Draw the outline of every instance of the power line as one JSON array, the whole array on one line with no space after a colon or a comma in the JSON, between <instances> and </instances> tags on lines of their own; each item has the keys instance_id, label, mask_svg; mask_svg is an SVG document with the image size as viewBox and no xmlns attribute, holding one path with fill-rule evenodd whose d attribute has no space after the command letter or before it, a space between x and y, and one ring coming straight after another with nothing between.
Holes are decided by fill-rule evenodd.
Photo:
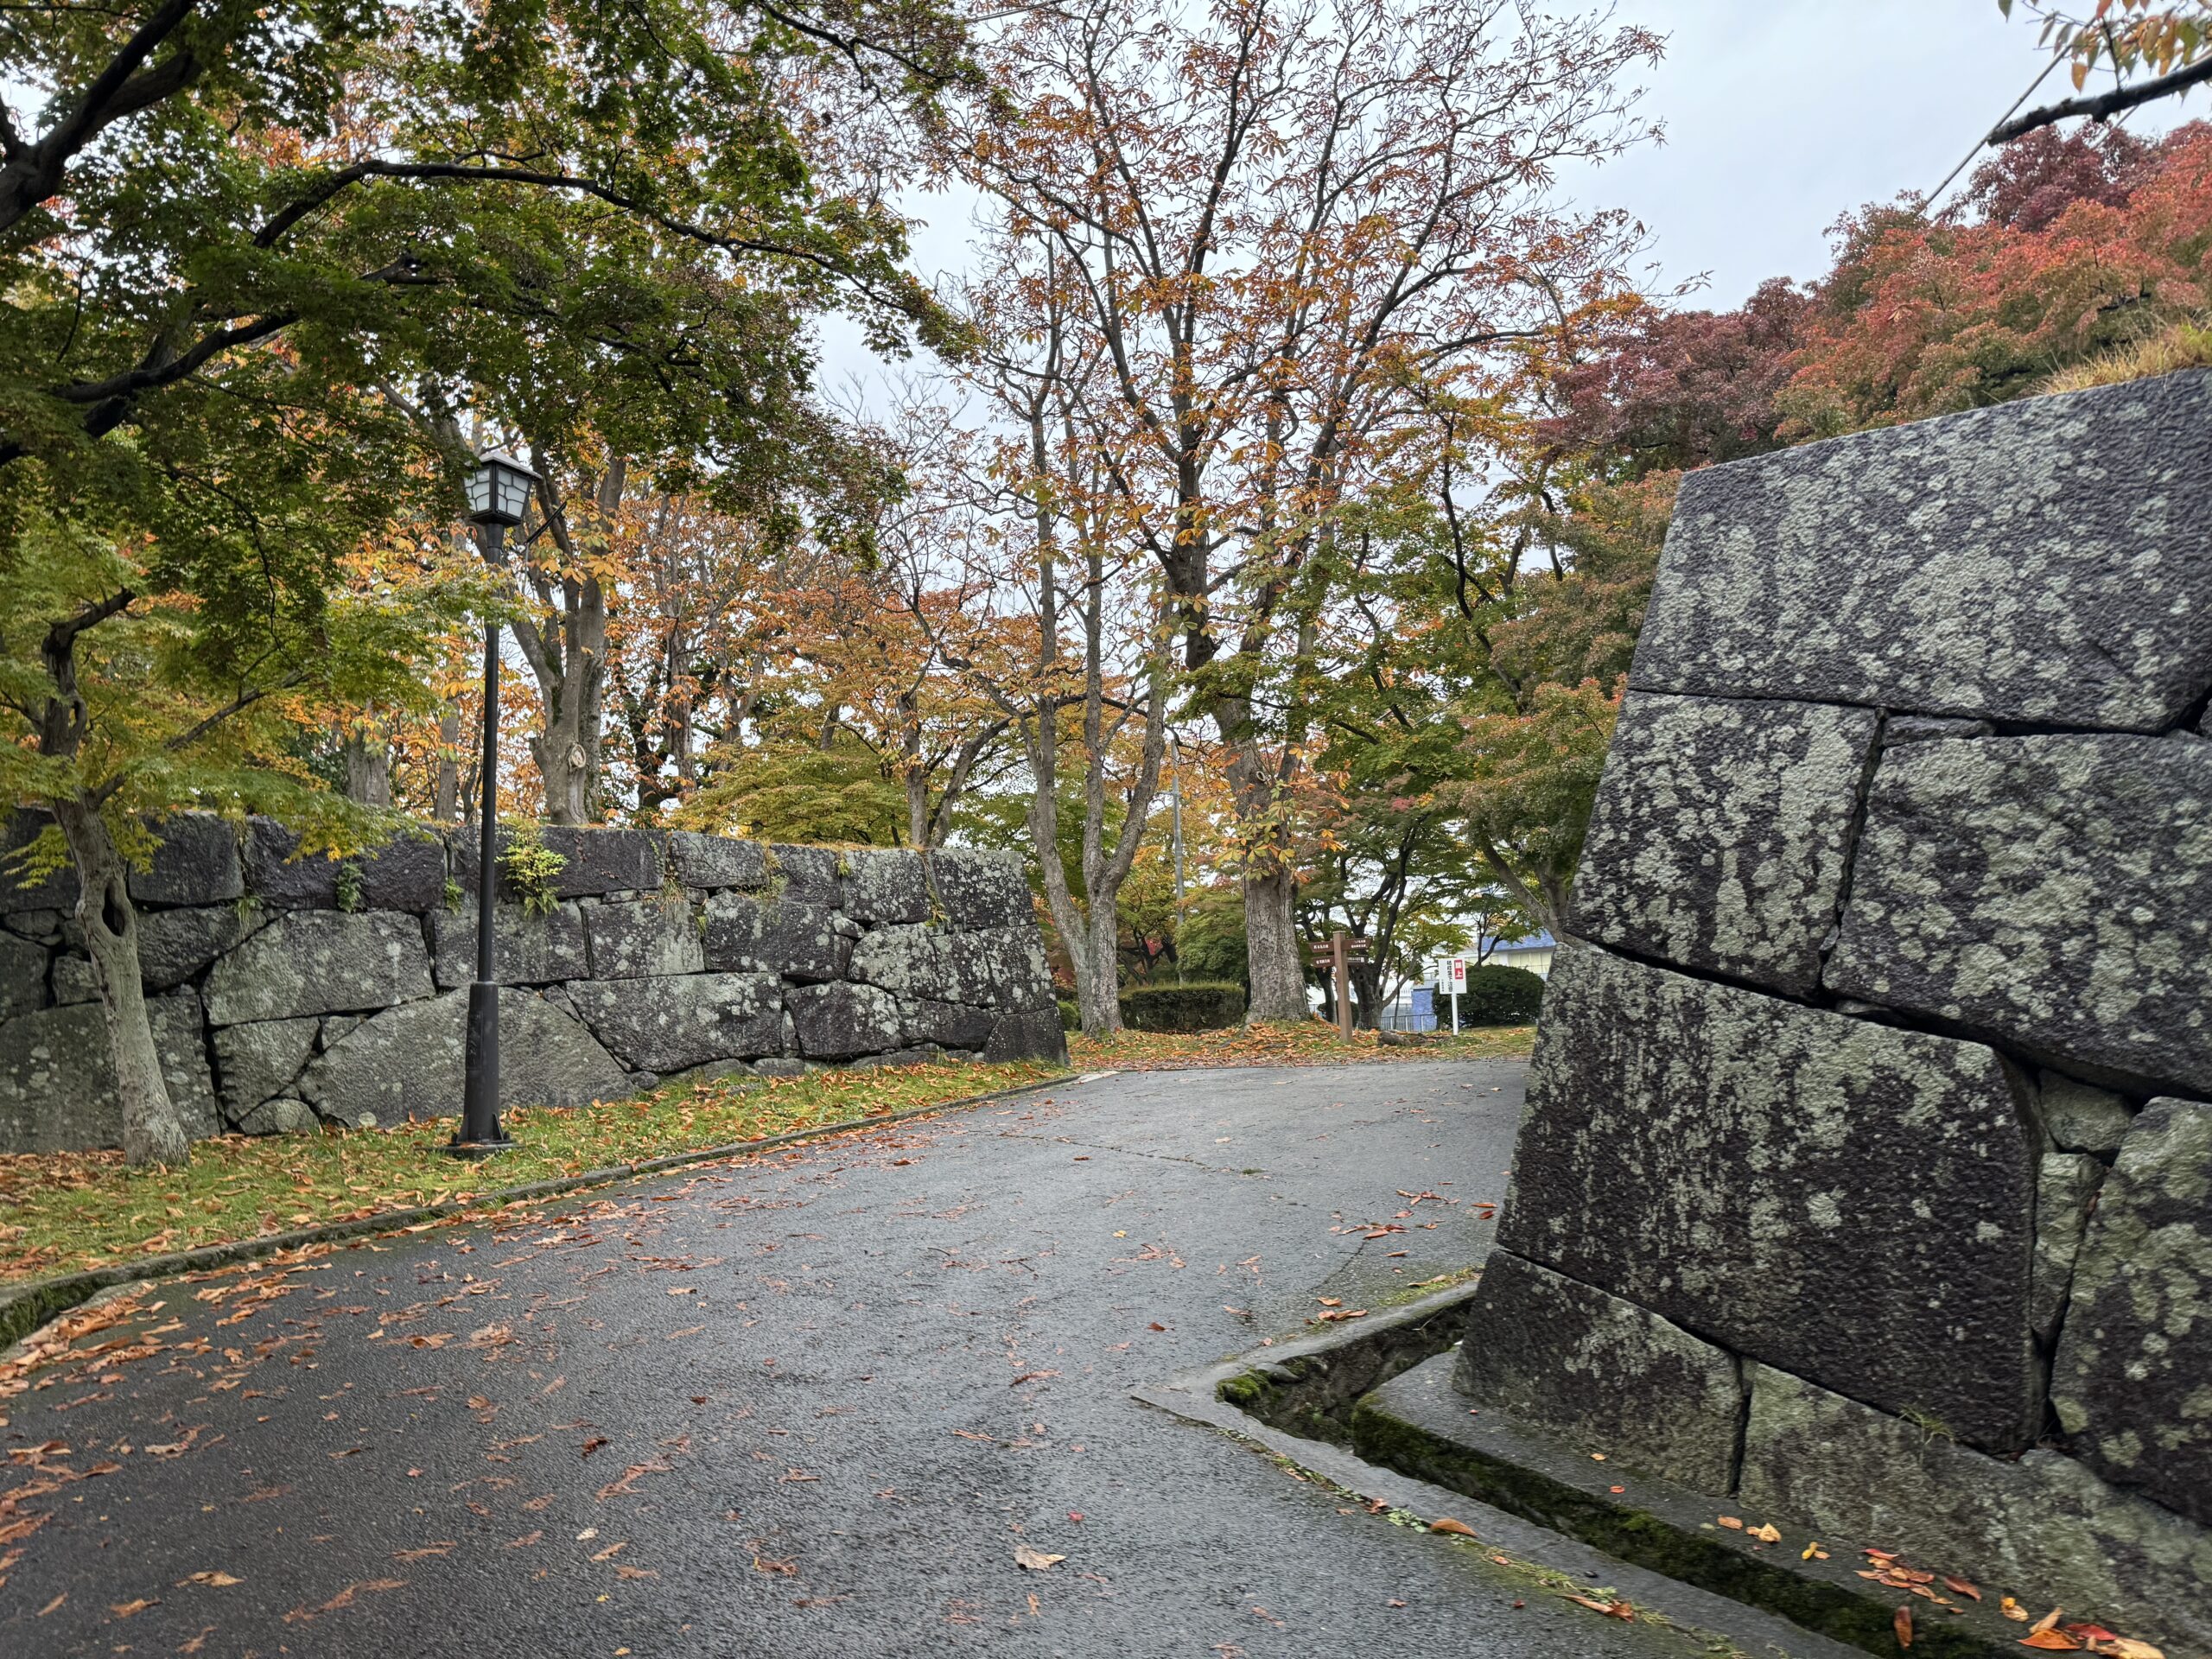
<instances>
[{"instance_id":1,"label":"power line","mask_svg":"<svg viewBox=\"0 0 2212 1659\"><path fill-rule=\"evenodd\" d=\"M1985 146L1988 140L1979 138L1930 194L1924 199L1922 212L1924 216ZM1994 125L2000 126L2024 105L2063 60L2055 54Z\"/></svg>"}]
</instances>

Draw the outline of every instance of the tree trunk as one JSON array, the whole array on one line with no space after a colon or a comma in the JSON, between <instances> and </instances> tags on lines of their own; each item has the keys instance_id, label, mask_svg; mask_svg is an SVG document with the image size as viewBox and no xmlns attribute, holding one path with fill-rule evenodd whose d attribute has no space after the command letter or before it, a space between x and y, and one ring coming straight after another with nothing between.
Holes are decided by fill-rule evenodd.
<instances>
[{"instance_id":1,"label":"tree trunk","mask_svg":"<svg viewBox=\"0 0 2212 1659\"><path fill-rule=\"evenodd\" d=\"M98 976L112 1055L127 1164L182 1164L189 1156L189 1141L169 1096L159 1062L143 986L135 912L128 893L125 866L96 809L79 800L54 801L54 811L73 855L82 889L77 912Z\"/></svg>"},{"instance_id":2,"label":"tree trunk","mask_svg":"<svg viewBox=\"0 0 2212 1659\"><path fill-rule=\"evenodd\" d=\"M1295 918L1296 878L1291 870L1277 868L1265 873L1248 873L1243 879L1250 994L1247 1019L1252 1021L1304 1021L1309 1015Z\"/></svg>"},{"instance_id":3,"label":"tree trunk","mask_svg":"<svg viewBox=\"0 0 2212 1659\"><path fill-rule=\"evenodd\" d=\"M457 822L460 808L460 769L457 747L460 739L461 714L456 708L442 715L439 722L439 743L432 816L439 823Z\"/></svg>"},{"instance_id":4,"label":"tree trunk","mask_svg":"<svg viewBox=\"0 0 2212 1659\"><path fill-rule=\"evenodd\" d=\"M347 797L359 804L389 809L392 804L390 747L385 741L359 729L347 735L344 747Z\"/></svg>"}]
</instances>

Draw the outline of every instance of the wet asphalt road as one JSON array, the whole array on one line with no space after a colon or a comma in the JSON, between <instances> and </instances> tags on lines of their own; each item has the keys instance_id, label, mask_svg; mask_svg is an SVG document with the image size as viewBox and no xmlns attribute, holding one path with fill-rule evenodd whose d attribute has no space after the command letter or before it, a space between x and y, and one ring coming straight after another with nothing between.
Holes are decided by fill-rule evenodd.
<instances>
[{"instance_id":1,"label":"wet asphalt road","mask_svg":"<svg viewBox=\"0 0 2212 1659\"><path fill-rule=\"evenodd\" d=\"M1307 1656L1681 1654L1684 1640L1570 1607L1453 1541L1393 1524L1232 1440L1135 1404L1129 1390L1307 1327L1328 1297L1356 1308L1482 1259L1492 1231L1475 1202L1502 1198L1522 1084L1512 1064L1414 1064L1128 1075L541 1207L527 1222L432 1230L154 1290L136 1319L90 1340L160 1344L43 1373L44 1386L0 1403L14 1481L72 1475L20 1511L48 1511L0 1586L0 1655L826 1655ZM1019 1552L1065 1558L1033 1571Z\"/></svg>"}]
</instances>

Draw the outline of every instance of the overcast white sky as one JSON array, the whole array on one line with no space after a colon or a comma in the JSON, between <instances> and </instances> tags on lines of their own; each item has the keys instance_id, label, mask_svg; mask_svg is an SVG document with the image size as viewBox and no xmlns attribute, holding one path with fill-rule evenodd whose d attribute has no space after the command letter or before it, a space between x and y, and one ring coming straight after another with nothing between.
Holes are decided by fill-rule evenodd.
<instances>
[{"instance_id":1,"label":"overcast white sky","mask_svg":"<svg viewBox=\"0 0 2212 1659\"><path fill-rule=\"evenodd\" d=\"M2031 22L2005 20L1993 0L1618 0L1618 15L1669 36L1666 60L1648 79L1647 110L1667 126L1667 141L1562 185L1579 201L1629 208L1649 228L1659 276L1667 284L1705 275L1710 286L1696 303L1732 308L1768 276L1815 276L1827 266L1825 230L1842 212L1866 202L1933 188L2024 90L2044 64ZM913 264L928 280L964 267L969 238L965 203L919 198L909 210L933 221L916 232ZM824 331L824 387L874 380L880 372L853 331L834 325ZM2171 125L2184 111L2155 105L2135 115L2130 127L2147 136ZM2063 91L2063 71L2044 84L2044 96ZM2208 100L2191 99L2186 114L2205 113Z\"/></svg>"}]
</instances>

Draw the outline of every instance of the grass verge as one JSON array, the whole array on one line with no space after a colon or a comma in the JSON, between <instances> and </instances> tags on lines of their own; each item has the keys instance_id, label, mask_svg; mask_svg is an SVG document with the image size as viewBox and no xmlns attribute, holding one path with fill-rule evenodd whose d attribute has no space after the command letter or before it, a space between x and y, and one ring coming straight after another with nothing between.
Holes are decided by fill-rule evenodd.
<instances>
[{"instance_id":1,"label":"grass verge","mask_svg":"<svg viewBox=\"0 0 2212 1659\"><path fill-rule=\"evenodd\" d=\"M830 1123L914 1109L1052 1077L1061 1068L1040 1062L1005 1065L827 1071L793 1079L716 1081L671 1088L633 1099L569 1109L522 1109L503 1115L518 1147L493 1160L469 1163L443 1154L455 1121L431 1120L381 1131L356 1130L269 1137L224 1136L195 1143L186 1166L130 1170L116 1151L0 1156L0 1285L109 1266L175 1251L466 1198L479 1193Z\"/></svg>"},{"instance_id":2,"label":"grass verge","mask_svg":"<svg viewBox=\"0 0 2212 1659\"><path fill-rule=\"evenodd\" d=\"M1161 1033L1125 1030L1109 1042L1069 1033L1071 1063L1084 1070L1147 1070L1192 1065L1217 1066L1338 1064L1351 1061L1387 1062L1452 1059L1526 1058L1535 1034L1534 1026L1471 1029L1456 1035L1446 1033L1413 1044L1383 1044L1376 1032L1357 1032L1348 1042L1339 1038L1332 1025L1313 1021L1235 1027L1193 1033Z\"/></svg>"}]
</instances>

